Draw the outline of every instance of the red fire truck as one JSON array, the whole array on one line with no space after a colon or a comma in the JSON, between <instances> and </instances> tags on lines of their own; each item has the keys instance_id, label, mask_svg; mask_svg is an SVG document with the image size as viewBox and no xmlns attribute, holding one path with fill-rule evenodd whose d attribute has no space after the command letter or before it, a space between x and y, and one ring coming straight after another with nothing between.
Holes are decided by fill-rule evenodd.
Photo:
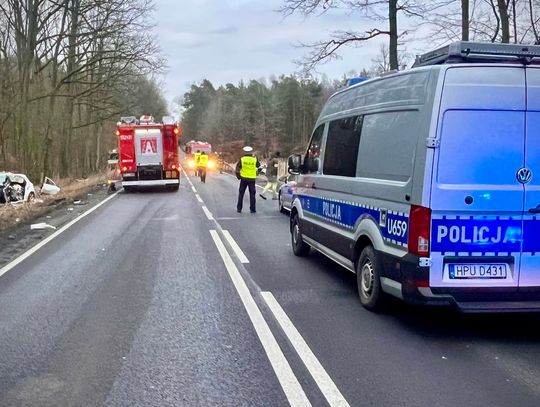
<instances>
[{"instance_id":1,"label":"red fire truck","mask_svg":"<svg viewBox=\"0 0 540 407\"><path fill-rule=\"evenodd\" d=\"M119 165L122 177L122 185L127 193L139 187L147 187L160 186L172 190L178 190L180 177L179 168L178 140L181 132L177 124L169 117L164 117L161 123L154 122L153 116L143 116L138 120L132 117L122 117L118 124L116 133L118 141Z\"/></svg>"}]
</instances>

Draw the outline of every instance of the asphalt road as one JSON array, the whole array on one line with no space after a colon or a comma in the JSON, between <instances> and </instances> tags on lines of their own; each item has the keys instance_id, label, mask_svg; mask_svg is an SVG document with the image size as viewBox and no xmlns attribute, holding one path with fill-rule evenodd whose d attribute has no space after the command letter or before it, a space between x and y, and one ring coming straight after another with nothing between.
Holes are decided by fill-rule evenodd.
<instances>
[{"instance_id":1,"label":"asphalt road","mask_svg":"<svg viewBox=\"0 0 540 407\"><path fill-rule=\"evenodd\" d=\"M278 213L276 201L258 199L257 214L245 212L235 213L237 179L225 174L209 174L206 184L184 179L179 193L154 192L119 194L76 223L0 277L0 406L254 406L311 405L394 406L540 406L540 316L531 315L460 315L449 310L409 307L398 302L385 314L373 314L360 307L354 275L313 252L308 258L295 258L290 247L287 216Z\"/></svg>"}]
</instances>

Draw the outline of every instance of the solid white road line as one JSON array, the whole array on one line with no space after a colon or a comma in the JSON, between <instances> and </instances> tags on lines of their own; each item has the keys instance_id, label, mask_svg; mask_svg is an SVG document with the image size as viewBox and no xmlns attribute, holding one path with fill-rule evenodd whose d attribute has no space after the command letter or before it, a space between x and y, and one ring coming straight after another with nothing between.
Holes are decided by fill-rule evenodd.
<instances>
[{"instance_id":1,"label":"solid white road line","mask_svg":"<svg viewBox=\"0 0 540 407\"><path fill-rule=\"evenodd\" d=\"M228 230L223 230L223 233L226 239L231 246L236 256L240 261L240 262L246 264L250 262L243 252Z\"/></svg>"},{"instance_id":2,"label":"solid white road line","mask_svg":"<svg viewBox=\"0 0 540 407\"><path fill-rule=\"evenodd\" d=\"M202 209L206 216L208 220L214 220L212 213L209 211L207 207L203 205L202 208Z\"/></svg>"},{"instance_id":3,"label":"solid white road line","mask_svg":"<svg viewBox=\"0 0 540 407\"><path fill-rule=\"evenodd\" d=\"M311 406L310 402L292 370L255 301L251 295L245 282L225 247L216 230L210 230L211 235L233 283L247 312L250 319L284 392L291 406Z\"/></svg>"},{"instance_id":4,"label":"solid white road line","mask_svg":"<svg viewBox=\"0 0 540 407\"><path fill-rule=\"evenodd\" d=\"M328 402L330 406L349 406L349 405L331 378L320 363L303 338L274 297L271 292L261 292L263 297L283 330L315 381Z\"/></svg>"},{"instance_id":5,"label":"solid white road line","mask_svg":"<svg viewBox=\"0 0 540 407\"><path fill-rule=\"evenodd\" d=\"M192 185L191 186L192 190L194 193L198 193L197 192L196 188Z\"/></svg>"},{"instance_id":6,"label":"solid white road line","mask_svg":"<svg viewBox=\"0 0 540 407\"><path fill-rule=\"evenodd\" d=\"M105 199L76 218L71 221L43 240L0 269L0 276L5 274L30 256L51 241L71 227L73 225L88 215L113 198L119 193L115 191L115 193Z\"/></svg>"},{"instance_id":7,"label":"solid white road line","mask_svg":"<svg viewBox=\"0 0 540 407\"><path fill-rule=\"evenodd\" d=\"M199 194L195 194L195 196L199 203L203 203L203 201L200 196Z\"/></svg>"}]
</instances>

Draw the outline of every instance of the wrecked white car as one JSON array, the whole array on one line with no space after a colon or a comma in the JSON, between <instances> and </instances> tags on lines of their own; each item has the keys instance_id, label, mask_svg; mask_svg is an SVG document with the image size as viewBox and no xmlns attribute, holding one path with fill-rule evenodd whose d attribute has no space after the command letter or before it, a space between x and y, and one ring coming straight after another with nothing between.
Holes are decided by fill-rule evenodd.
<instances>
[{"instance_id":1,"label":"wrecked white car","mask_svg":"<svg viewBox=\"0 0 540 407\"><path fill-rule=\"evenodd\" d=\"M0 203L18 202L33 201L36 197L34 186L25 174L17 174L6 172L0 172Z\"/></svg>"}]
</instances>

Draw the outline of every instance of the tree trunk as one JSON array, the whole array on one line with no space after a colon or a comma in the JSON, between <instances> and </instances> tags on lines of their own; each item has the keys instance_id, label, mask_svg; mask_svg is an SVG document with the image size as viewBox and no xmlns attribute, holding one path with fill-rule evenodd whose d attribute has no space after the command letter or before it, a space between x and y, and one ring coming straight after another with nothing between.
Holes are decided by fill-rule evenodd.
<instances>
[{"instance_id":1,"label":"tree trunk","mask_svg":"<svg viewBox=\"0 0 540 407\"><path fill-rule=\"evenodd\" d=\"M510 29L508 9L508 5L506 0L497 0L498 8L500 17L501 25L502 36L501 41L504 43L510 43Z\"/></svg>"},{"instance_id":2,"label":"tree trunk","mask_svg":"<svg viewBox=\"0 0 540 407\"><path fill-rule=\"evenodd\" d=\"M540 39L539 34L536 28L535 22L534 7L532 0L529 0L529 14L531 27L535 38L535 43L536 45L540 44Z\"/></svg>"},{"instance_id":3,"label":"tree trunk","mask_svg":"<svg viewBox=\"0 0 540 407\"><path fill-rule=\"evenodd\" d=\"M103 126L101 122L97 125L96 144L96 151L95 160L94 167L95 165L94 171L99 171L101 159L100 161L101 155L101 138L103 130Z\"/></svg>"},{"instance_id":4,"label":"tree trunk","mask_svg":"<svg viewBox=\"0 0 540 407\"><path fill-rule=\"evenodd\" d=\"M398 43L397 20L397 0L389 0L389 50L390 70L399 70L398 53Z\"/></svg>"},{"instance_id":5,"label":"tree trunk","mask_svg":"<svg viewBox=\"0 0 540 407\"><path fill-rule=\"evenodd\" d=\"M469 41L469 0L461 0L462 18L462 40L465 41Z\"/></svg>"},{"instance_id":6,"label":"tree trunk","mask_svg":"<svg viewBox=\"0 0 540 407\"><path fill-rule=\"evenodd\" d=\"M74 106L74 99L67 96L64 107L64 118L62 128L62 143L61 166L60 171L62 177L69 177L70 167L72 139ZM76 36L78 31L80 0L72 0L70 13L71 17L68 44L67 64L66 75L71 75L76 67L76 53L77 41ZM67 85L67 93L70 97L73 91L72 80L76 78L71 78Z\"/></svg>"}]
</instances>

